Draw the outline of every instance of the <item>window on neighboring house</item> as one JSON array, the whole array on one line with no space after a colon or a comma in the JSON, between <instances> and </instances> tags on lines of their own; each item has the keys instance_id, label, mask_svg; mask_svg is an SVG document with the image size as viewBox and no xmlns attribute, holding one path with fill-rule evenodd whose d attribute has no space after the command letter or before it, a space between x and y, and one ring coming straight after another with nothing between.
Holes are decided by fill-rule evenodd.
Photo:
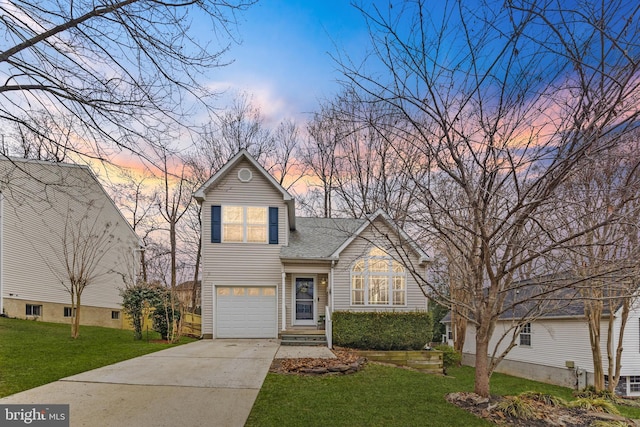
<instances>
[{"instance_id":1,"label":"window on neighboring house","mask_svg":"<svg viewBox=\"0 0 640 427\"><path fill-rule=\"evenodd\" d=\"M41 316L42 314L42 305L40 305L26 304L26 315L29 316Z\"/></svg>"},{"instance_id":2,"label":"window on neighboring house","mask_svg":"<svg viewBox=\"0 0 640 427\"><path fill-rule=\"evenodd\" d=\"M405 269L399 262L395 261L385 252L375 246L365 257L361 258L354 263L351 270L351 305L390 305L401 306L406 304L406 274Z\"/></svg>"},{"instance_id":3,"label":"window on neighboring house","mask_svg":"<svg viewBox=\"0 0 640 427\"><path fill-rule=\"evenodd\" d=\"M71 307L64 307L64 317L75 317L76 308L73 308L73 311Z\"/></svg>"},{"instance_id":4,"label":"window on neighboring house","mask_svg":"<svg viewBox=\"0 0 640 427\"><path fill-rule=\"evenodd\" d=\"M120 319L120 312L118 311L112 311L111 314L111 319L116 320Z\"/></svg>"},{"instance_id":5,"label":"window on neighboring house","mask_svg":"<svg viewBox=\"0 0 640 427\"><path fill-rule=\"evenodd\" d=\"M268 243L268 234L267 207L236 206L222 206L222 218L223 242L235 242L264 243Z\"/></svg>"},{"instance_id":6,"label":"window on neighboring house","mask_svg":"<svg viewBox=\"0 0 640 427\"><path fill-rule=\"evenodd\" d=\"M629 389L628 389L630 393L635 392L640 392L640 376L629 376L628 379L628 383Z\"/></svg>"},{"instance_id":7,"label":"window on neighboring house","mask_svg":"<svg viewBox=\"0 0 640 427\"><path fill-rule=\"evenodd\" d=\"M522 346L531 346L531 323L525 323L521 328L519 336L520 344Z\"/></svg>"}]
</instances>

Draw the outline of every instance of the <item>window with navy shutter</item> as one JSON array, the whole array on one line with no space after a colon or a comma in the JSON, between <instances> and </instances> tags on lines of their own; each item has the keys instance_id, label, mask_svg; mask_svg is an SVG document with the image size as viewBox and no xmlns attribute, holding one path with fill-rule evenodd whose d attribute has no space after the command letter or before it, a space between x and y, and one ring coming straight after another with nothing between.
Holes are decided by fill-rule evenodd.
<instances>
[{"instance_id":1,"label":"window with navy shutter","mask_svg":"<svg viewBox=\"0 0 640 427\"><path fill-rule=\"evenodd\" d=\"M269 244L278 244L278 207L269 207Z\"/></svg>"},{"instance_id":2,"label":"window with navy shutter","mask_svg":"<svg viewBox=\"0 0 640 427\"><path fill-rule=\"evenodd\" d=\"M213 205L211 212L211 243L221 243L221 206L217 205Z\"/></svg>"}]
</instances>

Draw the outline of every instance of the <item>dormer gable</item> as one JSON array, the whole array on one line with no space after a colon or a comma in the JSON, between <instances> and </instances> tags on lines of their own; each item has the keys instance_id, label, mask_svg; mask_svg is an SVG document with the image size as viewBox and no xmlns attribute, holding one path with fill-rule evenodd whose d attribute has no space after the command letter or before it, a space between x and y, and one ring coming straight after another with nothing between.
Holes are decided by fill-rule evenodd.
<instances>
[{"instance_id":1,"label":"dormer gable","mask_svg":"<svg viewBox=\"0 0 640 427\"><path fill-rule=\"evenodd\" d=\"M266 180L282 197L282 199L287 206L289 227L290 230L295 230L295 200L286 189L280 185L270 173L261 165L257 161L247 150L243 149L238 153L210 178L194 193L193 197L201 204L205 201L207 193L232 174L236 175L234 178L240 183L249 183L258 177L253 174L257 174L262 178Z\"/></svg>"}]
</instances>

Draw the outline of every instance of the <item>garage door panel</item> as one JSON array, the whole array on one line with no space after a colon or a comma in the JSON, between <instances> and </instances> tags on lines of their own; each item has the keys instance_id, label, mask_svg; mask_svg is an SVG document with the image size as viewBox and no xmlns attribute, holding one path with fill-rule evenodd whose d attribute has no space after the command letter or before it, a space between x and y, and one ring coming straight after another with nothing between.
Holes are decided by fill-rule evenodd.
<instances>
[{"instance_id":1,"label":"garage door panel","mask_svg":"<svg viewBox=\"0 0 640 427\"><path fill-rule=\"evenodd\" d=\"M218 287L216 294L216 336L220 338L275 338L277 334L277 303L275 287Z\"/></svg>"}]
</instances>

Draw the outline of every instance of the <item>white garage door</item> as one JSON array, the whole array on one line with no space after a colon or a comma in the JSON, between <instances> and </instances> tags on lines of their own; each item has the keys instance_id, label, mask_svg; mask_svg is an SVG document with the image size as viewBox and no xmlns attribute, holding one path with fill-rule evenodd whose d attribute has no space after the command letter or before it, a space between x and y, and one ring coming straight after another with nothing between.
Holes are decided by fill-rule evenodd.
<instances>
[{"instance_id":1,"label":"white garage door","mask_svg":"<svg viewBox=\"0 0 640 427\"><path fill-rule=\"evenodd\" d=\"M216 337L221 338L277 338L277 303L275 287L221 287L216 287Z\"/></svg>"}]
</instances>

